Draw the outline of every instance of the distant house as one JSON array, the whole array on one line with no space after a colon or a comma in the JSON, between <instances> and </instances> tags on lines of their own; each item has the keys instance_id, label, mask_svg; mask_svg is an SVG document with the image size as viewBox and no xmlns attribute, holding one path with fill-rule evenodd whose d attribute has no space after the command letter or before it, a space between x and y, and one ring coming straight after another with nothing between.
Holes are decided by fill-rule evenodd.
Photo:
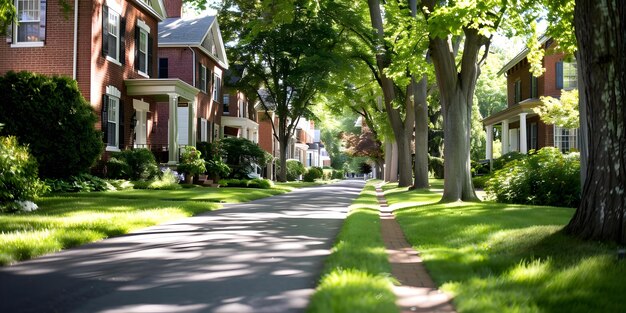
<instances>
[{"instance_id":1,"label":"distant house","mask_svg":"<svg viewBox=\"0 0 626 313\"><path fill-rule=\"evenodd\" d=\"M175 139L179 145L190 145L195 146L197 142L212 142L221 137L222 131L222 122L221 115L224 103L228 98L223 92L223 81L224 73L228 68L228 62L216 17L207 15L196 17L181 17L182 0L166 1L168 8L168 18L159 23L159 78L177 78L199 90L196 97L195 101L179 102L174 111L169 103L160 103L157 108L158 117L166 120L173 116L177 123L176 134L168 133L168 126L163 124L157 130L159 143L163 145Z\"/></svg>"},{"instance_id":2,"label":"distant house","mask_svg":"<svg viewBox=\"0 0 626 313\"><path fill-rule=\"evenodd\" d=\"M225 137L233 136L247 139L255 143L259 143L259 125L257 121L257 113L253 103L245 93L235 87L243 75L244 69L240 66L234 66L226 73L226 78L222 104L221 116L222 124L222 132Z\"/></svg>"},{"instance_id":3,"label":"distant house","mask_svg":"<svg viewBox=\"0 0 626 313\"><path fill-rule=\"evenodd\" d=\"M159 46L159 23L165 20L167 12L180 10L180 1L144 0L93 0L69 1L70 12L63 11L60 1L34 0L15 0L19 22L11 26L0 47L0 73L25 70L43 74L68 76L77 80L80 91L91 104L98 117L96 127L102 131L105 151L109 152L134 147L151 147L165 153L164 160L175 164L178 160L178 120L169 118L176 115L179 106L185 105L195 108L204 106L198 103L203 98L197 97L201 89L175 75L167 75L168 78L158 78L165 69L160 63L157 50ZM158 110L158 102L165 102L170 116ZM191 126L190 137L195 133L195 128ZM171 66L168 70L175 71ZM162 140L163 135L168 141Z\"/></svg>"},{"instance_id":4,"label":"distant house","mask_svg":"<svg viewBox=\"0 0 626 313\"><path fill-rule=\"evenodd\" d=\"M552 39L544 37L540 40L547 55L543 58L544 75L535 78L530 71L530 65L527 58L529 50L525 49L503 67L498 74L505 74L507 79L507 92L508 108L489 116L482 121L487 133L486 159L493 159L493 149L494 128L498 129L501 136L502 154L514 151L525 153L532 149L539 149L549 146L554 146L565 152L578 149L578 142L577 129L568 129L543 123L533 109L541 104L539 97L544 96L560 97L561 90L577 89L576 63L561 53L553 53L551 49L555 43Z\"/></svg>"}]
</instances>

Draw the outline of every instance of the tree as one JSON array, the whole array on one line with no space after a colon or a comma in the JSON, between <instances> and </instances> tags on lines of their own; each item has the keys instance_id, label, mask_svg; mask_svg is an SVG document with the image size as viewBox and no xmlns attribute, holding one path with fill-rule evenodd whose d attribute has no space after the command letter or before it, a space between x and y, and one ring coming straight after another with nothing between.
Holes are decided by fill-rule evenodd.
<instances>
[{"instance_id":1,"label":"tree","mask_svg":"<svg viewBox=\"0 0 626 313\"><path fill-rule=\"evenodd\" d=\"M583 188L580 205L571 221L566 227L566 232L585 239L614 241L622 244L626 243L626 155L626 105L623 98L626 93L626 42L623 37L626 32L626 3L619 0L576 0L574 12L575 33L578 44L577 60L580 71L579 91L585 105L581 107L581 121L587 128L586 133L588 137L588 155L585 181Z\"/></svg>"},{"instance_id":2,"label":"tree","mask_svg":"<svg viewBox=\"0 0 626 313\"><path fill-rule=\"evenodd\" d=\"M76 81L63 77L48 77L43 75L26 72L9 72L4 77L0 77L0 88L4 93L4 97L0 104L0 121L6 125L2 130L2 134L15 135L21 143L28 144L32 154L37 160L39 164L39 174L43 177L64 178L87 172L99 156L103 147L101 133L95 129L96 116L93 109L80 93Z\"/></svg>"},{"instance_id":3,"label":"tree","mask_svg":"<svg viewBox=\"0 0 626 313\"><path fill-rule=\"evenodd\" d=\"M338 34L325 14L320 14L315 3L305 0L291 0L252 2L243 0L227 0L220 7L220 24L224 32L225 41L233 44L229 57L234 63L242 65L246 70L248 78L242 80L250 87L246 90L256 90L258 99L265 112L275 111L278 120L270 119L275 136L279 143L279 156L280 162L278 180L286 181L286 163L289 140L292 136L301 117L311 117L311 107L314 95L325 87L327 76L330 70L341 66L341 62L336 62L334 51Z\"/></svg>"},{"instance_id":4,"label":"tree","mask_svg":"<svg viewBox=\"0 0 626 313\"><path fill-rule=\"evenodd\" d=\"M560 127L571 128L578 128L580 119L578 110L579 104L579 98L577 88L572 90L561 90L561 96L559 99L547 96L542 96L540 99L542 104L533 111L538 114L539 114L542 121L547 124L554 124Z\"/></svg>"}]
</instances>

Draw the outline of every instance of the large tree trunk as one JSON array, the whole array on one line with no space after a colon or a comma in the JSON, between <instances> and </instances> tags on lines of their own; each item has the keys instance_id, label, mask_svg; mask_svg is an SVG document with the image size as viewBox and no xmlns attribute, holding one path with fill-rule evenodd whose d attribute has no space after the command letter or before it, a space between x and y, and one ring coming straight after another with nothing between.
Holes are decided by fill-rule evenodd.
<instances>
[{"instance_id":1,"label":"large tree trunk","mask_svg":"<svg viewBox=\"0 0 626 313\"><path fill-rule=\"evenodd\" d=\"M581 202L574 216L566 228L567 232L585 239L614 241L622 244L626 243L626 193L626 104L626 37L626 3L620 0L577 0L575 10L575 30L578 43L578 56L584 84L579 92L584 93L583 97L586 101L586 117L588 141L588 157L586 178L583 188Z\"/></svg>"},{"instance_id":2,"label":"large tree trunk","mask_svg":"<svg viewBox=\"0 0 626 313\"><path fill-rule=\"evenodd\" d=\"M384 176L383 180L387 182L391 181L391 170L393 153L392 152L393 147L391 142L387 139L385 142L385 150L384 148L385 156Z\"/></svg>"},{"instance_id":3,"label":"large tree trunk","mask_svg":"<svg viewBox=\"0 0 626 313\"><path fill-rule=\"evenodd\" d=\"M415 153L414 176L414 180L413 189L425 189L429 187L428 177L429 173L428 168L428 116L427 93L428 78L424 74L421 80L415 84L415 89L414 93L415 97L414 111L415 119Z\"/></svg>"},{"instance_id":4,"label":"large tree trunk","mask_svg":"<svg viewBox=\"0 0 626 313\"><path fill-rule=\"evenodd\" d=\"M282 136L279 136L281 140L279 140L279 144L280 148L279 153L279 158L280 166L279 170L277 174L277 181L282 182L286 182L287 180L286 176L287 170L287 166L286 162L287 158L287 150L289 141L288 138L282 138Z\"/></svg>"},{"instance_id":5,"label":"large tree trunk","mask_svg":"<svg viewBox=\"0 0 626 313\"><path fill-rule=\"evenodd\" d=\"M391 164L389 168L389 182L398 182L398 156L397 158L398 152L398 146L397 142L393 142L391 145Z\"/></svg>"},{"instance_id":6,"label":"large tree trunk","mask_svg":"<svg viewBox=\"0 0 626 313\"><path fill-rule=\"evenodd\" d=\"M447 39L437 38L430 38L430 49L440 92L444 125L444 189L442 202L466 201L478 201L471 179L470 151L471 113L474 90L479 73L478 54L480 49L488 39L479 34L477 30L468 28L464 30L465 40L461 62L461 68L458 72L451 43Z\"/></svg>"}]
</instances>

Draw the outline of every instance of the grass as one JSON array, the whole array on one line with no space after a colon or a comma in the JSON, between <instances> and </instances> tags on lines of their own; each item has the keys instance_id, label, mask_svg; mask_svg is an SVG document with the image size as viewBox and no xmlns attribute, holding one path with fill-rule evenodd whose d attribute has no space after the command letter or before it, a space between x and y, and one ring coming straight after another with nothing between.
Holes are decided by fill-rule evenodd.
<instances>
[{"instance_id":1,"label":"grass","mask_svg":"<svg viewBox=\"0 0 626 313\"><path fill-rule=\"evenodd\" d=\"M314 182L295 181L285 182L275 182L275 188L279 189L292 190L296 188L314 187L337 182L341 180L317 180Z\"/></svg>"},{"instance_id":2,"label":"grass","mask_svg":"<svg viewBox=\"0 0 626 313\"><path fill-rule=\"evenodd\" d=\"M398 312L392 288L392 280L387 256L380 232L380 223L377 200L374 187L375 181L370 181L351 206L350 214L346 219L331 254L327 259L322 278L311 300L308 312L345 312L376 313Z\"/></svg>"},{"instance_id":3,"label":"grass","mask_svg":"<svg viewBox=\"0 0 626 313\"><path fill-rule=\"evenodd\" d=\"M594 242L584 242L564 235L562 229L574 213L574 209L566 208L490 203L437 203L441 195L427 191L410 191L390 185L386 185L386 196L391 206L396 208L395 214L409 241L420 253L435 282L444 290L454 295L454 302L459 312L623 312L626 307L626 262L616 262L616 246Z\"/></svg>"},{"instance_id":4,"label":"grass","mask_svg":"<svg viewBox=\"0 0 626 313\"><path fill-rule=\"evenodd\" d=\"M75 246L131 232L135 230L217 209L219 205L214 202L242 202L286 192L284 190L239 188L191 188L174 190L133 190L109 192L78 193L58 195L43 198L36 202L40 209L34 212L15 214L0 214L0 265L6 265Z\"/></svg>"}]
</instances>

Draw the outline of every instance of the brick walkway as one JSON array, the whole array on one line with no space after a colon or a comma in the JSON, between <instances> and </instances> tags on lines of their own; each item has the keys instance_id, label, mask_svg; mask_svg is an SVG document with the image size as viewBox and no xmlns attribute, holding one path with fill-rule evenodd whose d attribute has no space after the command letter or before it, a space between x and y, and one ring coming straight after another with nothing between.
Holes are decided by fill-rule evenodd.
<instances>
[{"instance_id":1,"label":"brick walkway","mask_svg":"<svg viewBox=\"0 0 626 313\"><path fill-rule=\"evenodd\" d=\"M397 303L402 313L408 312L439 313L455 313L455 310L448 295L438 290L426 270L419 255L406 240L403 233L392 212L389 208L381 188L377 185L376 192L380 207L381 229L383 240L387 249L388 257L392 270L392 274L402 285L394 287L394 292L398 298Z\"/></svg>"}]
</instances>

